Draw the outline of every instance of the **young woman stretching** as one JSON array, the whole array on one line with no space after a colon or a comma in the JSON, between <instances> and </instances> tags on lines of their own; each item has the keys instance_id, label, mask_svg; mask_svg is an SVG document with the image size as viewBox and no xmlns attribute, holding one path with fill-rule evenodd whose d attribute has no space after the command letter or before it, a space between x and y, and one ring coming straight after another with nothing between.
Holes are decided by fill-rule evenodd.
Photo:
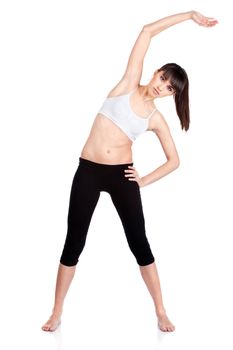
<instances>
[{"instance_id":1,"label":"young woman stretching","mask_svg":"<svg viewBox=\"0 0 233 350\"><path fill-rule=\"evenodd\" d=\"M101 190L109 193L121 220L130 250L134 255L144 281L153 300L157 317L159 329L163 331L174 331L175 327L167 316L163 302L158 273L155 264L155 260L146 236L144 219L140 193L140 188L149 185L173 171L179 166L179 157L167 123L162 114L158 111L153 102L157 98L173 95L182 130L188 131L190 121L189 114L188 88L189 84L185 70L175 63L166 64L155 71L151 79L147 85L140 85L140 80L142 75L143 61L152 37L169 27L186 20L192 20L198 24L207 27L213 26L218 22L214 19L206 17L195 11L185 12L186 13L175 14L146 25L142 29L131 52L125 72L121 80L109 93L96 116L88 138L79 158L79 164L73 179L71 190L68 217L68 230L58 269L55 294L55 299L51 317L41 328L45 331L54 331L60 323L64 300L74 275L77 263L84 247L91 218L99 198ZM167 159L165 163L146 176L140 177L133 165L131 148L134 140L145 131L152 131L159 139Z\"/></svg>"}]
</instances>

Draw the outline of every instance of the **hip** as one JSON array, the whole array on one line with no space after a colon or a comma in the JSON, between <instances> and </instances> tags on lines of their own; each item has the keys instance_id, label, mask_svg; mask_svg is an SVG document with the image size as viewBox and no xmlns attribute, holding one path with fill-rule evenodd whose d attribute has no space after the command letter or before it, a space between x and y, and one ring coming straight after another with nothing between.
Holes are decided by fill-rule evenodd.
<instances>
[{"instance_id":1,"label":"hip","mask_svg":"<svg viewBox=\"0 0 233 350\"><path fill-rule=\"evenodd\" d=\"M74 176L73 183L72 187L78 189L78 191L84 191L86 188L89 191L105 191L111 193L119 193L123 191L125 194L133 192L138 191L138 184L133 181L129 181L127 177L125 177L125 170L128 169L128 166L133 166L133 162L128 163L116 164L107 164L95 162L81 157L79 157L79 163L78 167Z\"/></svg>"}]
</instances>

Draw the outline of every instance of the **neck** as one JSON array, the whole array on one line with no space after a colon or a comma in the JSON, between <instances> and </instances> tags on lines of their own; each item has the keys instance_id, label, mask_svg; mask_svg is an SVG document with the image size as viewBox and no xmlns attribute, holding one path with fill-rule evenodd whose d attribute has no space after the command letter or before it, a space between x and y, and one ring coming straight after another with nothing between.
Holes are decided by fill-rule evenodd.
<instances>
[{"instance_id":1,"label":"neck","mask_svg":"<svg viewBox=\"0 0 233 350\"><path fill-rule=\"evenodd\" d=\"M148 86L146 85L147 86L142 86L139 88L139 92L142 98L143 102L149 101L153 101L154 99L155 98L151 96L148 91Z\"/></svg>"}]
</instances>

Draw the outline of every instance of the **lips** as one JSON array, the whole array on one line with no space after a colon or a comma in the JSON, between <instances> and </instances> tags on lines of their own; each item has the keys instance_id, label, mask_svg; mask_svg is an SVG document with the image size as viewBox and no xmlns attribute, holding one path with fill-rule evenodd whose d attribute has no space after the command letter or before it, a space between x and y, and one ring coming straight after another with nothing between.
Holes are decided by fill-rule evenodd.
<instances>
[{"instance_id":1,"label":"lips","mask_svg":"<svg viewBox=\"0 0 233 350\"><path fill-rule=\"evenodd\" d=\"M157 89L155 88L152 89L157 93L155 94L159 95L159 93Z\"/></svg>"}]
</instances>

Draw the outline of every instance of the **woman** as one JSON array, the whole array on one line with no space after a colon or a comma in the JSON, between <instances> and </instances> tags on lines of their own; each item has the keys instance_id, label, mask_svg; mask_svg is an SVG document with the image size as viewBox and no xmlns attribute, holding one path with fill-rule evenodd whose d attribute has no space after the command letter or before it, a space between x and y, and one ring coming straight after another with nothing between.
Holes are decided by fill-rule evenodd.
<instances>
[{"instance_id":1,"label":"woman","mask_svg":"<svg viewBox=\"0 0 233 350\"><path fill-rule=\"evenodd\" d=\"M168 126L163 116L156 108L153 101L157 98L173 95L175 102L177 114L180 120L181 128L187 131L189 127L188 77L184 69L173 63L165 65L156 71L147 85L140 85L144 57L147 51L152 37L171 26L190 19L200 25L207 27L213 26L218 22L214 19L206 17L195 11L191 11L166 17L153 23L145 25L142 29L131 52L126 70L121 80L109 93L94 121L90 134L82 150L78 168L74 176L71 190L68 217L68 230L58 269L54 305L51 317L41 328L45 331L54 331L60 323L64 300L75 272L77 262L85 244L88 229L92 215L98 201L101 190L109 193L121 220L129 246L136 259L143 279L153 300L157 317L159 329L163 331L174 331L175 327L167 316L163 302L158 273L155 264L155 260L145 233L145 227L140 192L140 188L149 185L179 167L179 157ZM133 166L131 148L134 140L146 130L153 131L159 139L167 159L166 163L145 176L139 177L137 170Z\"/></svg>"}]
</instances>

